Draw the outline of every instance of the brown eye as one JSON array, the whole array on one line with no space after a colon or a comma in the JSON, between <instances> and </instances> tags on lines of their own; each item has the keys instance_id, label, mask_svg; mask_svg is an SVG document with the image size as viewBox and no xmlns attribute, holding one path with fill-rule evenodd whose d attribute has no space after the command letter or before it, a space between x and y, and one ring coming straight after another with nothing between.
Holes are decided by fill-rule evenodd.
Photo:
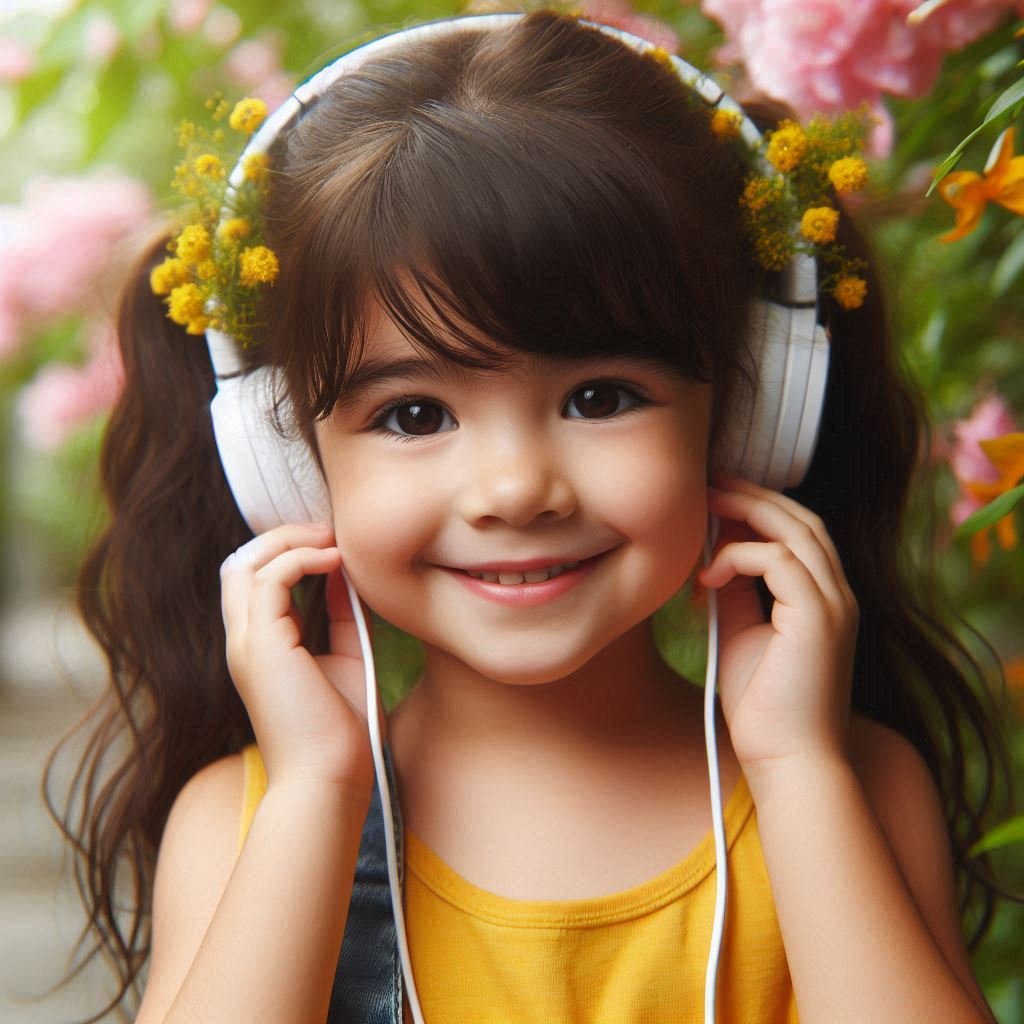
<instances>
[{"instance_id":1,"label":"brown eye","mask_svg":"<svg viewBox=\"0 0 1024 1024\"><path fill-rule=\"evenodd\" d=\"M612 416L637 403L636 397L623 387L610 382L593 382L585 385L573 393L566 406L567 411L574 406L578 414L566 413L572 418L600 419ZM626 402L622 404L625 396Z\"/></svg>"},{"instance_id":2,"label":"brown eye","mask_svg":"<svg viewBox=\"0 0 1024 1024\"><path fill-rule=\"evenodd\" d=\"M445 424L446 418L450 420L450 414L440 406L434 403L423 401L410 401L389 410L380 422L380 426L390 432L403 436L428 436L447 428Z\"/></svg>"}]
</instances>

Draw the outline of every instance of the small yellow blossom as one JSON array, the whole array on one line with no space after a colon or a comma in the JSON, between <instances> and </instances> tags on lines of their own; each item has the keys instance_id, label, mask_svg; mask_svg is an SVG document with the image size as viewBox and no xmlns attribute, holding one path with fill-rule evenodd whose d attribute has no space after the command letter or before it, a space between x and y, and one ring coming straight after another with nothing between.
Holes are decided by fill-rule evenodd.
<instances>
[{"instance_id":1,"label":"small yellow blossom","mask_svg":"<svg viewBox=\"0 0 1024 1024\"><path fill-rule=\"evenodd\" d=\"M767 206L784 198L785 190L785 184L782 178L777 176L773 178L761 177L754 177L749 180L744 190L741 200L741 205L754 214Z\"/></svg>"},{"instance_id":2,"label":"small yellow blossom","mask_svg":"<svg viewBox=\"0 0 1024 1024\"><path fill-rule=\"evenodd\" d=\"M675 66L670 53L664 47L656 46L648 51L648 56L652 59L666 67L670 70L675 71Z\"/></svg>"},{"instance_id":3,"label":"small yellow blossom","mask_svg":"<svg viewBox=\"0 0 1024 1024\"><path fill-rule=\"evenodd\" d=\"M828 172L829 180L839 194L846 194L858 191L867 183L868 171L866 163L860 157L844 157L833 162L830 166Z\"/></svg>"},{"instance_id":4,"label":"small yellow blossom","mask_svg":"<svg viewBox=\"0 0 1024 1024\"><path fill-rule=\"evenodd\" d=\"M186 332L190 335L202 335L206 331L209 324L208 318L204 316L200 316L189 321L186 325Z\"/></svg>"},{"instance_id":5,"label":"small yellow blossom","mask_svg":"<svg viewBox=\"0 0 1024 1024\"><path fill-rule=\"evenodd\" d=\"M162 296L169 295L172 290L180 285L185 284L189 279L189 269L181 259L169 257L160 264L153 268L150 274L150 287L154 294Z\"/></svg>"},{"instance_id":6,"label":"small yellow blossom","mask_svg":"<svg viewBox=\"0 0 1024 1024\"><path fill-rule=\"evenodd\" d=\"M171 320L180 325L185 326L198 322L204 316L204 296L199 286L193 283L186 283L171 290L168 306L168 314Z\"/></svg>"},{"instance_id":7,"label":"small yellow blossom","mask_svg":"<svg viewBox=\"0 0 1024 1024\"><path fill-rule=\"evenodd\" d=\"M755 239L755 251L757 259L761 266L770 271L779 271L785 268L793 254L793 242L788 232L782 231L760 233Z\"/></svg>"},{"instance_id":8,"label":"small yellow blossom","mask_svg":"<svg viewBox=\"0 0 1024 1024\"><path fill-rule=\"evenodd\" d=\"M205 107L211 111L211 116L214 121L221 121L228 113L230 106L220 93L205 101Z\"/></svg>"},{"instance_id":9,"label":"small yellow blossom","mask_svg":"<svg viewBox=\"0 0 1024 1024\"><path fill-rule=\"evenodd\" d=\"M265 154L251 154L245 158L243 169L244 179L260 186L265 185L269 178L269 157Z\"/></svg>"},{"instance_id":10,"label":"small yellow blossom","mask_svg":"<svg viewBox=\"0 0 1024 1024\"><path fill-rule=\"evenodd\" d=\"M867 282L860 277L849 275L843 275L837 282L833 290L833 296L842 308L848 310L856 309L862 306L867 294Z\"/></svg>"},{"instance_id":11,"label":"small yellow blossom","mask_svg":"<svg viewBox=\"0 0 1024 1024\"><path fill-rule=\"evenodd\" d=\"M234 130L246 134L252 134L267 117L267 107L263 101L255 98L246 98L239 101L233 109L229 118L229 125Z\"/></svg>"},{"instance_id":12,"label":"small yellow blossom","mask_svg":"<svg viewBox=\"0 0 1024 1024\"><path fill-rule=\"evenodd\" d=\"M192 122L185 120L179 124L179 129L178 146L185 147L196 138L196 125Z\"/></svg>"},{"instance_id":13,"label":"small yellow blossom","mask_svg":"<svg viewBox=\"0 0 1024 1024\"><path fill-rule=\"evenodd\" d=\"M198 264L196 270L197 276L204 281L210 281L217 277L218 269L216 264L213 259L208 259Z\"/></svg>"},{"instance_id":14,"label":"small yellow blossom","mask_svg":"<svg viewBox=\"0 0 1024 1024\"><path fill-rule=\"evenodd\" d=\"M251 224L246 218L236 217L222 222L217 229L218 239L227 244L235 243L248 236L251 232Z\"/></svg>"},{"instance_id":15,"label":"small yellow blossom","mask_svg":"<svg viewBox=\"0 0 1024 1024\"><path fill-rule=\"evenodd\" d=\"M223 179L225 175L225 171L223 163L220 158L213 154L205 153L196 158L194 165L195 172L198 176L215 180Z\"/></svg>"},{"instance_id":16,"label":"small yellow blossom","mask_svg":"<svg viewBox=\"0 0 1024 1024\"><path fill-rule=\"evenodd\" d=\"M779 171L787 173L795 169L803 158L807 148L807 139L803 129L795 122L785 119L778 129L771 133L766 153L767 160Z\"/></svg>"},{"instance_id":17,"label":"small yellow blossom","mask_svg":"<svg viewBox=\"0 0 1024 1024\"><path fill-rule=\"evenodd\" d=\"M738 112L724 109L716 109L711 119L711 127L713 132L717 137L725 139L735 138L739 136L742 123L742 117Z\"/></svg>"},{"instance_id":18,"label":"small yellow blossom","mask_svg":"<svg viewBox=\"0 0 1024 1024\"><path fill-rule=\"evenodd\" d=\"M256 246L243 249L240 258L240 272L239 279L241 284L246 287L250 287L260 284L271 284L276 278L279 271L279 264L276 256L272 250L265 246Z\"/></svg>"},{"instance_id":19,"label":"small yellow blossom","mask_svg":"<svg viewBox=\"0 0 1024 1024\"><path fill-rule=\"evenodd\" d=\"M824 245L834 241L839 220L839 212L829 207L810 207L803 215L801 220L800 229L803 236L812 242Z\"/></svg>"},{"instance_id":20,"label":"small yellow blossom","mask_svg":"<svg viewBox=\"0 0 1024 1024\"><path fill-rule=\"evenodd\" d=\"M176 242L176 255L188 264L198 264L209 258L211 250L211 238L206 228L199 224L191 224L183 229Z\"/></svg>"}]
</instances>

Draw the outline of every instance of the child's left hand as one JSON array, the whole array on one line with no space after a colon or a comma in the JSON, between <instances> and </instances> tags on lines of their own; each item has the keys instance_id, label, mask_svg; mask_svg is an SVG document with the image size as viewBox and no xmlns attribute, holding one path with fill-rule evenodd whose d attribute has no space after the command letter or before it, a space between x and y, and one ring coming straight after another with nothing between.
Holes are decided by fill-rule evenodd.
<instances>
[{"instance_id":1,"label":"child's left hand","mask_svg":"<svg viewBox=\"0 0 1024 1024\"><path fill-rule=\"evenodd\" d=\"M819 517L788 497L746 481L729 478L709 490L709 509L723 521L712 562L697 575L701 585L718 590L719 638L719 693L733 748L747 771L793 755L846 759L850 695L859 610L834 545ZM762 577L775 599L769 623L764 621L754 578Z\"/></svg>"}]
</instances>

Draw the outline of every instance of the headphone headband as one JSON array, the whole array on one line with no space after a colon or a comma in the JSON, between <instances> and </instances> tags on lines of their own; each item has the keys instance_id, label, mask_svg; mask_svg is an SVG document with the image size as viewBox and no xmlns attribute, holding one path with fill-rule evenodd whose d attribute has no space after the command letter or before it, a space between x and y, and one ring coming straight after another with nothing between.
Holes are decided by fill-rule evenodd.
<instances>
[{"instance_id":1,"label":"headphone headband","mask_svg":"<svg viewBox=\"0 0 1024 1024\"><path fill-rule=\"evenodd\" d=\"M828 363L828 337L817 321L817 269L813 257L797 251L779 275L781 302L754 301L747 338L758 376L758 391L728 410L721 440L713 459L724 470L776 489L795 486L803 476L813 454L824 397ZM247 375L255 379L242 384L243 365L233 338L212 328L205 333L219 389L211 407L218 446L229 483L244 517L256 534L283 522L330 519L330 502L315 460L302 442L284 440L273 423L274 400L266 368ZM242 184L246 159L266 153L335 82L368 61L418 41L472 30L485 31L510 26L526 15L509 13L459 16L405 29L365 43L335 60L297 88L254 134L229 177L229 195ZM763 170L771 172L759 151L762 135L743 111L712 79L677 56L668 55L678 76L708 108L726 110L737 116L740 136L757 155ZM592 22L581 21L643 54L657 50L650 42L622 30ZM288 413L287 403L277 403L277 415Z\"/></svg>"}]
</instances>

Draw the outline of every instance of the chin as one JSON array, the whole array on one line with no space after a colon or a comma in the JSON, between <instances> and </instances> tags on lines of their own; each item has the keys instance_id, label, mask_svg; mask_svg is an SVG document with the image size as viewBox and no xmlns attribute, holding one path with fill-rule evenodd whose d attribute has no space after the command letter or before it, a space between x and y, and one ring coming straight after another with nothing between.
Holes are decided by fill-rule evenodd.
<instances>
[{"instance_id":1,"label":"chin","mask_svg":"<svg viewBox=\"0 0 1024 1024\"><path fill-rule=\"evenodd\" d=\"M475 658L471 655L461 656L454 652L450 653L476 672L496 683L513 686L539 686L559 682L585 666L597 652L581 653L574 657L566 657L563 651L560 656L546 658L536 652L530 657L524 657L523 651L516 651L507 658L495 658L492 650L489 657Z\"/></svg>"}]
</instances>

